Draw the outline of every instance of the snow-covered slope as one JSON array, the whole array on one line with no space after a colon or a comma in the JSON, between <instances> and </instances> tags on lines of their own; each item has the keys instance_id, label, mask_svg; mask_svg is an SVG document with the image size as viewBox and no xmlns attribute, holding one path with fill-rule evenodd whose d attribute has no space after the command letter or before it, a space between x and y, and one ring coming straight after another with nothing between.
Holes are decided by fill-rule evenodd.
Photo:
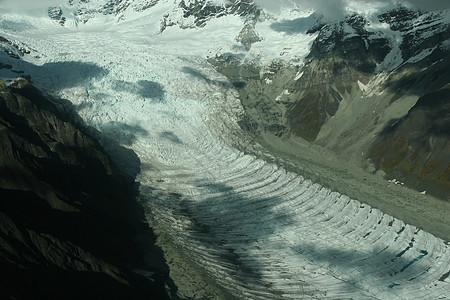
<instances>
[{"instance_id":1,"label":"snow-covered slope","mask_svg":"<svg viewBox=\"0 0 450 300\"><path fill-rule=\"evenodd\" d=\"M3 64L11 66L0 70L0 77L5 81L22 73L28 75L39 88L72 102L84 120L110 138L133 150L138 155L138 161L112 147L108 149L118 163L131 174L137 174L141 185L141 195L150 209L150 219L160 237L181 296L199 298L235 297L241 299L353 298L358 299L445 299L450 293L450 247L443 240L367 205L315 183L298 173L286 170L281 163L269 162L257 154L264 151L238 125L244 112L234 86L207 62L207 58L219 54L254 60L286 59L301 67L318 33L310 30L317 22L311 11L283 12L280 20L267 18L251 25L263 39L247 48L236 38L250 21L236 13L210 19L201 26L166 26L161 35L160 18L170 18L179 7L170 1L117 1L112 7L129 4L127 9L120 10L120 23L108 7L82 25L74 19L77 26L63 26L49 19L38 19L12 14L0 16L0 35L9 41L9 50L21 52L21 60L2 53L0 57ZM69 1L74 5L86 5L87 12L105 1ZM20 40L30 51L25 55L15 46ZM297 34L285 33L287 28ZM103 143L110 146L106 138Z\"/></svg>"}]
</instances>

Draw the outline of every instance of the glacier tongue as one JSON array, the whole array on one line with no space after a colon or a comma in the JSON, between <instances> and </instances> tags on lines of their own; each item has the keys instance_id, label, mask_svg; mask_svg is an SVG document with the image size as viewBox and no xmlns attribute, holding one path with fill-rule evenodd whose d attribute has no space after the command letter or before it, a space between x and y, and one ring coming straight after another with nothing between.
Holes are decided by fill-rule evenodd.
<instances>
[{"instance_id":1,"label":"glacier tongue","mask_svg":"<svg viewBox=\"0 0 450 300\"><path fill-rule=\"evenodd\" d=\"M450 247L440 239L346 196L332 191L281 167L238 149L257 147L240 129L237 123L243 112L236 93L230 84L199 56L196 47L203 37L192 38L187 44L174 40L139 38L138 34L127 37L113 31L71 32L63 29L57 34L28 35L24 33L17 37L43 56L15 63L43 89L58 90L59 96L73 102L86 122L135 151L140 162L133 161L109 149L122 166L138 174L142 195L150 209L152 223L162 238L163 249L176 248L193 267L198 268L212 281L228 293L240 299L283 299L316 298L398 299L443 298L449 295ZM185 278L177 278L181 295L192 297L217 297L216 291L201 288L190 282L189 274L184 274ZM170 263L174 269L183 262L174 258Z\"/></svg>"}]
</instances>

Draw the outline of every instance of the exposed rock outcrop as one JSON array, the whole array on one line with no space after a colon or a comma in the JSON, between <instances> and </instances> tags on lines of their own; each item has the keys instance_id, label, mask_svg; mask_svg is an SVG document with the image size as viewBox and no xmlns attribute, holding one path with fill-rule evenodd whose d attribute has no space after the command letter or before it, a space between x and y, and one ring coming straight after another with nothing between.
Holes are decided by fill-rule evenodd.
<instances>
[{"instance_id":1,"label":"exposed rock outcrop","mask_svg":"<svg viewBox=\"0 0 450 300\"><path fill-rule=\"evenodd\" d=\"M166 12L161 20L160 32L162 33L167 27L179 25L182 28L193 28L205 26L208 21L215 18L219 18L229 14L238 15L248 20L255 20L261 15L261 9L251 0L235 0L225 1L222 3L209 0L178 0L173 1L174 7ZM99 15L110 15L115 17L119 21L125 19L128 12L141 12L151 8L157 4L160 0L112 0L101 2L86 0L69 0L68 3L72 8L73 12L69 13L60 7L51 7L48 11L48 16L53 20L64 26L69 18L73 20L75 24L86 23L93 19Z\"/></svg>"},{"instance_id":2,"label":"exposed rock outcrop","mask_svg":"<svg viewBox=\"0 0 450 300\"><path fill-rule=\"evenodd\" d=\"M49 7L48 10L48 16L53 20L56 22L58 22L63 27L66 21L66 18L62 16L63 14L63 12L61 8L59 7Z\"/></svg>"},{"instance_id":3,"label":"exposed rock outcrop","mask_svg":"<svg viewBox=\"0 0 450 300\"><path fill-rule=\"evenodd\" d=\"M446 198L450 185L450 136L450 84L447 84L443 89L422 96L404 118L397 120L383 131L373 145L370 154L378 168L382 169L395 178L406 182L422 190L437 193Z\"/></svg>"},{"instance_id":4,"label":"exposed rock outcrop","mask_svg":"<svg viewBox=\"0 0 450 300\"><path fill-rule=\"evenodd\" d=\"M251 47L252 44L258 42L262 41L262 39L251 24L246 24L246 25L241 31L236 40L237 41L243 44L246 50L249 51Z\"/></svg>"},{"instance_id":5,"label":"exposed rock outcrop","mask_svg":"<svg viewBox=\"0 0 450 300\"><path fill-rule=\"evenodd\" d=\"M431 12L413 11L400 7L378 16L375 26L362 16L354 15L347 17L344 21L323 25L317 24L308 32L318 34L302 66L296 66L287 61L273 61L269 64L264 65L249 61L242 61L238 56L224 55L209 60L219 72L225 75L238 89L242 103L247 113L241 124L243 128L257 134L270 133L287 138L296 137L320 145L365 168L370 159L390 177L403 180L412 187L422 190L428 188L447 199L449 190L448 175L449 162L444 158L450 131L443 131L437 136L431 128L441 128L439 124L448 120L448 107L443 102L429 101L435 96L448 100L446 85L450 82L449 53L450 26L446 20L446 13L441 11ZM399 120L396 127L390 126ZM420 137L414 132L421 132Z\"/></svg>"},{"instance_id":6,"label":"exposed rock outcrop","mask_svg":"<svg viewBox=\"0 0 450 300\"><path fill-rule=\"evenodd\" d=\"M381 63L390 49L386 38L378 37L366 30L365 26L367 21L361 17L356 15L350 17L345 21L324 26L312 46L306 65L303 69L303 77L295 83L297 99L289 109L289 124L293 133L304 138L309 141L315 141L323 125L336 114L342 100L349 97L354 89L358 89L357 80L366 81L373 75L377 64Z\"/></svg>"},{"instance_id":7,"label":"exposed rock outcrop","mask_svg":"<svg viewBox=\"0 0 450 300\"><path fill-rule=\"evenodd\" d=\"M7 86L0 82L0 285L2 297L21 298L144 298L163 299L167 297L164 285L168 282L168 271L161 253L153 244L154 237L147 224L143 224L144 217L136 201L134 181L122 175L103 151L99 144L81 127L73 125L70 117L59 113L55 106L26 80L21 78Z\"/></svg>"}]
</instances>

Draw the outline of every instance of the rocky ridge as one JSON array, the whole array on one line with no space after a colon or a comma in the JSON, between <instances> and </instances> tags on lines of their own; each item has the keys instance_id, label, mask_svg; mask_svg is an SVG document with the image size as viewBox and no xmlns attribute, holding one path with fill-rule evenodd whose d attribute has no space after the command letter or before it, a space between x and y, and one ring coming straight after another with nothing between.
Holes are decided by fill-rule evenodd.
<instances>
[{"instance_id":1,"label":"rocky ridge","mask_svg":"<svg viewBox=\"0 0 450 300\"><path fill-rule=\"evenodd\" d=\"M164 285L168 284L168 271L161 253L154 245L154 236L146 224L141 222L144 218L137 203L133 179L122 175L96 141L85 129L73 124L72 117L63 114L25 79L21 78L6 86L0 82L0 137L2 141L0 148L0 194L2 200L0 206L0 272L2 296L17 298L40 297L50 298L123 297L133 298L154 297L161 299L168 297Z\"/></svg>"},{"instance_id":2,"label":"rocky ridge","mask_svg":"<svg viewBox=\"0 0 450 300\"><path fill-rule=\"evenodd\" d=\"M441 159L442 143L435 144L431 133L422 138L430 140L426 148L404 142L399 149L394 140L385 136L393 124L406 117L415 125L409 128L396 126L393 130L403 130L397 135L414 134L412 129L424 125L421 120L416 120L417 114L413 112L428 99L427 95L436 93L442 95L442 90L449 81L448 41L450 37L450 30L445 11L427 13L414 11L400 7L392 11L379 15L377 20L370 21L362 16L356 14L349 16L343 21L309 28L311 33L319 32L303 65L297 66L281 60L274 60L268 65L263 65L234 56L226 55L210 59L211 63L237 87L248 116L240 124L254 133L267 133L285 137L300 138L312 143L320 145L370 170L373 161L376 167L388 173L389 177L407 181L412 187L434 191L441 197L447 198L450 188L448 181L448 161ZM398 162L388 164L382 162L395 155L401 156L400 148L409 148L417 155L431 159L426 172L416 166L413 160L404 160L401 168ZM429 107L440 118L428 119L431 125L448 118L448 109L438 105ZM391 151L374 151L380 144L380 138L384 141L384 148ZM440 135L443 144L448 143L448 132ZM439 173L439 181L436 176L427 177L426 174ZM422 180L431 184L418 184ZM444 175L437 170L447 170ZM430 163L435 160L440 163Z\"/></svg>"},{"instance_id":3,"label":"rocky ridge","mask_svg":"<svg viewBox=\"0 0 450 300\"><path fill-rule=\"evenodd\" d=\"M407 115L400 119L384 130L373 144L369 154L373 159L377 168L383 169L390 173L392 177L400 178L410 185L415 186L420 190L430 190L443 198L447 196L450 183L450 163L449 159L450 147L449 135L450 129L450 108L448 100L450 96L450 86L449 84L434 92L428 93L420 97L415 105L408 111Z\"/></svg>"},{"instance_id":4,"label":"rocky ridge","mask_svg":"<svg viewBox=\"0 0 450 300\"><path fill-rule=\"evenodd\" d=\"M209 20L222 17L228 15L237 15L247 19L253 24L261 14L261 10L252 0L242 0L224 1L221 4L216 1L204 0L177 0L167 8L160 21L160 34L168 27L173 26L178 26L183 29L203 27ZM95 18L99 15L111 16L120 22L127 19L128 13L141 13L151 9L158 4L164 5L169 1L153 0L141 0L137 1L125 0L95 1L97 0L70 0L67 7L57 6L53 6L48 9L48 14L51 19L63 26L67 25L67 19L74 19L74 24L84 24Z\"/></svg>"}]
</instances>

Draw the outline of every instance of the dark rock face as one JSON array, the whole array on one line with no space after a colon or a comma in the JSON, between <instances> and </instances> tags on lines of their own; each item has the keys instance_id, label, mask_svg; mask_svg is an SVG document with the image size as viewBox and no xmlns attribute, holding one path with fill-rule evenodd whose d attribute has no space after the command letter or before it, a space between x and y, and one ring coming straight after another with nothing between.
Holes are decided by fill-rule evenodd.
<instances>
[{"instance_id":1,"label":"dark rock face","mask_svg":"<svg viewBox=\"0 0 450 300\"><path fill-rule=\"evenodd\" d=\"M168 27L177 25L183 28L187 28L204 27L209 20L231 14L240 16L249 20L254 21L261 15L261 9L257 7L252 0L232 0L228 1L223 4L219 4L209 0L187 1L182 0L178 1L173 1L175 5L173 9L166 12L162 18L160 31L161 33ZM140 12L151 8L157 4L159 0L134 1L132 0L105 0L104 4L91 4L90 8L86 8L85 3L90 3L90 0L69 0L68 4L77 8L75 15L75 19L76 23L87 23L90 19L94 18L98 15L111 15L116 16L118 20L122 20L126 11L131 10L136 12ZM64 11L59 7L51 7L48 14L50 18L64 26L65 23ZM181 19L178 13L182 12Z\"/></svg>"},{"instance_id":2,"label":"dark rock face","mask_svg":"<svg viewBox=\"0 0 450 300\"><path fill-rule=\"evenodd\" d=\"M446 15L442 12L424 13L400 8L379 16L380 22L388 23L392 30L398 31L402 42L398 46L405 63L396 70L376 70L376 66L381 64L394 46L388 36L375 32L370 32L365 29L367 21L360 16L354 15L339 23L322 26L307 58L302 77L296 84L298 99L288 108L289 114L289 126L293 133L309 141L315 141L324 124L335 114L339 107L342 99L351 97L352 91L358 90L357 81L367 82L380 71L391 71L387 86L393 94L391 103L399 99L407 92L422 95L442 86L442 76L436 74L431 81L426 79L429 85L423 84L417 85L418 81L424 81L429 73L418 71L447 58L449 52L444 50L443 43L450 38L450 26L445 22L441 22ZM426 51L430 52L425 59L418 58ZM395 85L396 92L390 89Z\"/></svg>"},{"instance_id":3,"label":"dark rock face","mask_svg":"<svg viewBox=\"0 0 450 300\"><path fill-rule=\"evenodd\" d=\"M370 154L377 167L387 172L391 176L406 182L422 190L426 190L446 198L450 189L450 102L450 87L448 83L443 89L422 96L404 118L397 120L383 131L373 145Z\"/></svg>"},{"instance_id":4,"label":"dark rock face","mask_svg":"<svg viewBox=\"0 0 450 300\"><path fill-rule=\"evenodd\" d=\"M238 58L231 56L209 58L209 62L215 66L216 70L227 77L239 93L241 102L247 114L240 122L240 126L244 129L256 134L266 132L281 136L287 133L287 129L285 125L284 118L289 100L285 99L287 96L282 93L285 91L292 90L293 78L296 72L296 68L274 60L269 66L262 67L251 63L242 63ZM267 84L268 80L272 84ZM284 95L284 97L279 96Z\"/></svg>"},{"instance_id":5,"label":"dark rock face","mask_svg":"<svg viewBox=\"0 0 450 300\"><path fill-rule=\"evenodd\" d=\"M48 16L53 20L57 22L63 27L66 21L66 18L62 16L63 14L63 12L61 8L59 7L54 7L54 6L48 8Z\"/></svg>"},{"instance_id":6,"label":"dark rock face","mask_svg":"<svg viewBox=\"0 0 450 300\"><path fill-rule=\"evenodd\" d=\"M440 191L438 196L448 197L450 189L448 172L449 162L444 156L449 153L447 146L450 130L442 131L436 135L434 128L444 128L440 124L447 122L449 109L444 100L440 102L431 101L432 105L424 110L424 103L437 96L448 101L445 87L450 82L449 53L450 26L444 19L448 16L444 11L428 12L413 11L400 7L377 17L386 30L379 30L369 26L369 21L358 15L349 16L344 21L331 24L318 24L308 32L318 33L303 67L295 67L286 62L274 61L269 65L259 66L231 55L210 59L211 63L235 85L247 116L241 120L241 127L255 134L264 132L286 137L299 137L309 142L318 144L367 168L368 160L374 162L376 167L384 170L390 177L400 179L414 188Z\"/></svg>"},{"instance_id":7,"label":"dark rock face","mask_svg":"<svg viewBox=\"0 0 450 300\"><path fill-rule=\"evenodd\" d=\"M379 17L380 21L388 23L392 30L400 32L403 38L400 48L404 59L408 59L420 53L422 50L435 47L450 38L450 26L445 22L440 22L447 17L446 12L440 12L426 13L418 11L412 11L401 7L397 9L380 15ZM446 57L444 55L438 59ZM437 60L437 56L432 58ZM434 54L438 54L439 50Z\"/></svg>"},{"instance_id":8,"label":"dark rock face","mask_svg":"<svg viewBox=\"0 0 450 300\"><path fill-rule=\"evenodd\" d=\"M0 51L4 51L6 54L12 58L19 59L26 54L30 54L30 50L24 47L12 42L5 38L1 36L0 37ZM5 67L4 63L0 63L0 69ZM6 68L10 68L9 65L6 65Z\"/></svg>"},{"instance_id":9,"label":"dark rock face","mask_svg":"<svg viewBox=\"0 0 450 300\"><path fill-rule=\"evenodd\" d=\"M304 74L301 80L296 84L295 89L301 92L299 98L290 109L289 124L293 133L304 138L309 141L314 141L325 122L336 113L343 98L355 88L354 84L359 80L369 78L373 73L377 64L381 63L390 50L387 38L375 37L373 33L368 32L364 27L367 21L360 16L354 15L339 23L323 26L312 46L311 51L307 58L307 63L303 70Z\"/></svg>"},{"instance_id":10,"label":"dark rock face","mask_svg":"<svg viewBox=\"0 0 450 300\"><path fill-rule=\"evenodd\" d=\"M172 12L168 12L164 15L164 19L161 22L161 33L168 27L171 26L178 25L182 28L189 28L204 27L208 21L214 18L219 18L228 15L238 15L244 18L248 21L255 21L259 16L261 12L259 8L251 0L236 0L230 1L222 5L219 5L211 1L205 0L200 0L187 3L183 0L179 4L179 9L181 9L183 13L182 19L177 19L179 18L172 19ZM193 22L184 22L190 18L193 19Z\"/></svg>"},{"instance_id":11,"label":"dark rock face","mask_svg":"<svg viewBox=\"0 0 450 300\"><path fill-rule=\"evenodd\" d=\"M246 25L241 31L236 39L236 41L237 41L243 44L246 50L249 51L251 47L252 44L258 42L262 41L262 39L258 34L252 25L248 24L246 24Z\"/></svg>"},{"instance_id":12,"label":"dark rock face","mask_svg":"<svg viewBox=\"0 0 450 300\"><path fill-rule=\"evenodd\" d=\"M136 195L133 180L122 175L94 139L81 128L71 123L71 118L58 112L54 105L24 79L20 79L7 86L0 82L0 288L3 296L14 298L88 298L96 297L165 299L167 295L164 287L168 272L161 253L153 245L154 237L147 225L143 223L144 217L135 199ZM140 269L153 274L152 278L143 277L136 269Z\"/></svg>"}]
</instances>

